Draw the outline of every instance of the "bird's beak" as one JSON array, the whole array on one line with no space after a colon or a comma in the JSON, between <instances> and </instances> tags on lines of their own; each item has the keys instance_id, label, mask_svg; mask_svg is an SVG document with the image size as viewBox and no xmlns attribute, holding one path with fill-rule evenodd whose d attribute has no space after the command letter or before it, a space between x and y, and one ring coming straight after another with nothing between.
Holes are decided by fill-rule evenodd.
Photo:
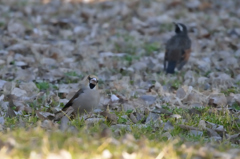
<instances>
[{"instance_id":1,"label":"bird's beak","mask_svg":"<svg viewBox=\"0 0 240 159\"><path fill-rule=\"evenodd\" d=\"M96 78L92 78L90 81L90 83L96 85L98 82Z\"/></svg>"}]
</instances>

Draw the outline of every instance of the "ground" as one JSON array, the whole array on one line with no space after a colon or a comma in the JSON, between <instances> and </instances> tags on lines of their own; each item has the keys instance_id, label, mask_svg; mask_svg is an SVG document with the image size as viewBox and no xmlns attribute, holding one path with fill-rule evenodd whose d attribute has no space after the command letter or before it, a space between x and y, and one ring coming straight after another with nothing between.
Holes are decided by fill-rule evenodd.
<instances>
[{"instance_id":1,"label":"ground","mask_svg":"<svg viewBox=\"0 0 240 159\"><path fill-rule=\"evenodd\" d=\"M24 0L1 0L0 5L0 133L0 158L45 158L49 159L58 158L66 159L77 158L121 158L125 159L138 158L197 158L237 158L240 154L240 52L240 1L188 0L184 1L174 0L130 0L96 1ZM99 88L101 95L99 106L94 112L83 116L79 116L67 123L63 121L54 121L57 113L79 88L79 84L84 77L92 73L99 77ZM181 70L172 75L163 73L163 63L166 41L175 34L173 22L181 22L187 26L189 36L192 41L192 51L189 61Z\"/></svg>"}]
</instances>

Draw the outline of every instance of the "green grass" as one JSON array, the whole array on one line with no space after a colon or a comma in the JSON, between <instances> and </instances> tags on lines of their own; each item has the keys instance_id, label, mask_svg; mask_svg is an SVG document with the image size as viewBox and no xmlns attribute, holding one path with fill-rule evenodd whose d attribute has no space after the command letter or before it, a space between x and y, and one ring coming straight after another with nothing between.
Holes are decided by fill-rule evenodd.
<instances>
[{"instance_id":1,"label":"green grass","mask_svg":"<svg viewBox=\"0 0 240 159\"><path fill-rule=\"evenodd\" d=\"M130 124L131 131L125 128L120 128L120 136L114 133L115 129L111 129L111 124L106 122L97 122L90 126L86 125L84 120L81 118L74 119L69 124L75 127L78 131L61 133L54 125L50 130L47 131L41 128L41 123L35 115L31 115L23 117L5 118L5 124L6 129L0 134L0 138L4 143L8 143L7 138L11 137L13 139L21 146L15 146L11 151L10 156L14 157L18 156L20 158L28 157L32 152L43 155L43 158L47 157L50 153L60 153L61 150L65 150L71 154L73 158L84 157L95 157L102 154L106 149L116 158L120 158L123 152L134 153L138 156L139 155L144 156L144 158L156 158L159 153L164 149L168 149L169 154L165 154L165 157L172 157L177 158L182 155L190 155L188 151L182 147L186 142L191 143L194 150L192 155L195 156L198 149L208 143L212 142L206 132L204 130L202 136L189 134L189 132L180 128L178 124L182 124L197 127L200 120L208 121L217 124L223 125L229 134L235 134L240 131L239 129L240 125L234 122L234 118L229 114L227 114L222 111L215 113L209 113L211 109L208 107L195 109L201 114L190 114L187 109L178 109L170 110L167 105L163 108L167 108L174 114L179 114L187 120L183 123L182 119L176 119L169 117L164 117L164 113L161 118L164 123L170 121L175 129L164 131L163 126L155 127L153 122L144 126L140 126L137 124ZM120 118L124 115L131 115L132 109L127 111L114 112L118 117L118 124L125 124L130 118ZM233 148L233 146L228 142L224 140L215 147L217 150L221 151ZM102 124L105 124L113 133L103 139L100 134L103 130ZM167 136L163 135L169 132L173 139L168 140ZM25 128L20 128L19 125L21 122L25 124ZM129 139L125 139L130 133L132 137ZM211 156L211 152L208 152L205 157ZM157 151L152 151L151 149L155 149Z\"/></svg>"},{"instance_id":2,"label":"green grass","mask_svg":"<svg viewBox=\"0 0 240 159\"><path fill-rule=\"evenodd\" d=\"M131 65L134 61L136 61L140 59L140 56L138 55L133 55L129 54L123 57L121 57L121 61L122 60L127 62L127 65Z\"/></svg>"},{"instance_id":3,"label":"green grass","mask_svg":"<svg viewBox=\"0 0 240 159\"><path fill-rule=\"evenodd\" d=\"M39 90L48 90L50 88L50 84L47 82L40 82L42 83L37 83L36 85Z\"/></svg>"},{"instance_id":4,"label":"green grass","mask_svg":"<svg viewBox=\"0 0 240 159\"><path fill-rule=\"evenodd\" d=\"M172 158L177 158L177 152L175 149L173 144L169 143L161 143L153 141L148 141L144 138L137 140L128 135L121 137L118 141L111 137L106 138L102 138L89 134L89 132L86 128L82 129L79 133L75 133L67 132L63 133L58 131L46 131L38 126L37 128L26 131L23 129L19 129L13 132L1 133L0 138L6 145L5 148L10 149L11 148L8 143L7 138L11 135L11 139L15 141L16 145L22 145L20 146L13 146L13 148L8 155L14 158L27 158L30 156L39 155L43 158L47 158L51 153L59 154L61 151L67 153L74 158L88 158L99 157L103 156L103 152L109 151L113 158L121 158L123 154L124 156L133 154L137 158L156 158L160 152L164 149L170 151L164 156ZM1 151L0 154L2 156L4 155L4 151ZM24 137L28 135L28 138Z\"/></svg>"},{"instance_id":5,"label":"green grass","mask_svg":"<svg viewBox=\"0 0 240 159\"><path fill-rule=\"evenodd\" d=\"M144 55L149 56L153 55L154 52L159 51L160 47L160 44L158 43L145 43L143 47L144 51L145 49L146 54Z\"/></svg>"},{"instance_id":6,"label":"green grass","mask_svg":"<svg viewBox=\"0 0 240 159\"><path fill-rule=\"evenodd\" d=\"M78 74L74 71L70 71L64 74L67 76L71 76L82 77L84 76Z\"/></svg>"},{"instance_id":7,"label":"green grass","mask_svg":"<svg viewBox=\"0 0 240 159\"><path fill-rule=\"evenodd\" d=\"M116 52L123 53L127 53L133 55L134 55L138 52L136 52L138 47L140 46L136 45L135 40L136 40L135 37L131 36L127 34L117 34L118 37L123 39L124 43L123 46L120 44L116 43L114 44L115 48L114 52L115 51Z\"/></svg>"},{"instance_id":8,"label":"green grass","mask_svg":"<svg viewBox=\"0 0 240 159\"><path fill-rule=\"evenodd\" d=\"M65 76L63 80L62 79L60 83L68 83L66 84L73 83L77 83L81 80L82 80L85 75L86 74L83 75L82 73L81 75L76 73L75 71L71 71L67 72L64 74Z\"/></svg>"},{"instance_id":9,"label":"green grass","mask_svg":"<svg viewBox=\"0 0 240 159\"><path fill-rule=\"evenodd\" d=\"M174 81L173 80L172 87L172 88L177 90L181 85L181 83L178 79Z\"/></svg>"},{"instance_id":10,"label":"green grass","mask_svg":"<svg viewBox=\"0 0 240 159\"><path fill-rule=\"evenodd\" d=\"M238 87L233 87L231 88L230 88L226 90L222 90L221 93L223 93L227 95L231 94L229 93L239 94L240 92L240 88Z\"/></svg>"},{"instance_id":11,"label":"green grass","mask_svg":"<svg viewBox=\"0 0 240 159\"><path fill-rule=\"evenodd\" d=\"M236 101L234 104L233 102L232 108L238 110L240 110L240 106Z\"/></svg>"},{"instance_id":12,"label":"green grass","mask_svg":"<svg viewBox=\"0 0 240 159\"><path fill-rule=\"evenodd\" d=\"M41 83L36 83L37 88L41 91L46 91L52 89L53 89L57 90L58 88L58 87L48 82L39 82Z\"/></svg>"},{"instance_id":13,"label":"green grass","mask_svg":"<svg viewBox=\"0 0 240 159\"><path fill-rule=\"evenodd\" d=\"M174 24L172 23L164 23L160 25L159 28L159 32L169 32L173 30L174 28Z\"/></svg>"}]
</instances>

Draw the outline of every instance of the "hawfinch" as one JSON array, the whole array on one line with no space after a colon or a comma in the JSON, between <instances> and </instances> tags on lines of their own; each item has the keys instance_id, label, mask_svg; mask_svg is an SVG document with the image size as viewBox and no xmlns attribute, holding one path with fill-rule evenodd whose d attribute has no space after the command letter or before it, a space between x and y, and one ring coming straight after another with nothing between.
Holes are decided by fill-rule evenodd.
<instances>
[{"instance_id":1,"label":"hawfinch","mask_svg":"<svg viewBox=\"0 0 240 159\"><path fill-rule=\"evenodd\" d=\"M62 111L66 111L66 110L71 107L73 108L73 112L76 116L77 114L79 115L81 114L90 112L98 106L100 99L100 95L98 89L98 79L97 77L93 75L88 75L90 76L85 77L82 83L81 82L81 87L79 90L69 101L63 108Z\"/></svg>"}]
</instances>

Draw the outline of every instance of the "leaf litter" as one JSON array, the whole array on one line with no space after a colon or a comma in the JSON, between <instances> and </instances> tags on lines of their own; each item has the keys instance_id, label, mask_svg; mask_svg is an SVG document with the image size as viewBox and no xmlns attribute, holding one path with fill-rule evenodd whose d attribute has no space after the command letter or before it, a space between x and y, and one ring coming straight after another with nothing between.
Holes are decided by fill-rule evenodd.
<instances>
[{"instance_id":1,"label":"leaf litter","mask_svg":"<svg viewBox=\"0 0 240 159\"><path fill-rule=\"evenodd\" d=\"M1 102L0 118L1 132L13 131L22 125L27 129L39 128L39 121L42 129L54 132L56 128L65 131L83 131L84 125L89 128L106 123L106 130L114 132L107 136L119 137L132 133L136 139L141 138L139 142L146 136L149 140L156 139L185 142L205 140L200 149L193 146L187 148L182 144L181 158L188 153L189 149L195 149L191 154L200 157L206 157L206 154L222 158L228 157L235 158L239 152L230 153L240 142L239 132L240 122L240 72L239 17L239 1L200 1L196 0L186 1L160 1L126 0L96 2L92 1L62 1L58 0L48 1L4 1L0 5L0 14L5 16L0 17L0 78ZM80 82L85 75L94 73L100 78L101 101L97 110L83 118L71 120L58 113L61 108L72 96L76 92ZM189 61L182 70L174 75L167 75L163 72L164 44L173 33L173 27L172 22L181 22L187 25L193 43L191 56ZM17 140L9 137L9 141L1 142L6 149L4 154L1 150L1 155L5 155L17 146L11 142ZM62 150L57 154L53 153L45 154L49 158L54 157L71 158L68 151ZM125 152L126 148L120 156L124 158L136 157L140 152L134 153ZM210 144L230 145L230 149L220 153L220 149ZM105 149L101 154L106 158L111 158L114 151ZM157 156L153 147L149 152L153 158ZM32 151L30 157L35 157L42 154ZM68 110L67 115L71 116L72 110ZM163 150L158 156L166 155ZM57 118L62 122L55 122ZM87 131L94 136L93 132Z\"/></svg>"}]
</instances>

